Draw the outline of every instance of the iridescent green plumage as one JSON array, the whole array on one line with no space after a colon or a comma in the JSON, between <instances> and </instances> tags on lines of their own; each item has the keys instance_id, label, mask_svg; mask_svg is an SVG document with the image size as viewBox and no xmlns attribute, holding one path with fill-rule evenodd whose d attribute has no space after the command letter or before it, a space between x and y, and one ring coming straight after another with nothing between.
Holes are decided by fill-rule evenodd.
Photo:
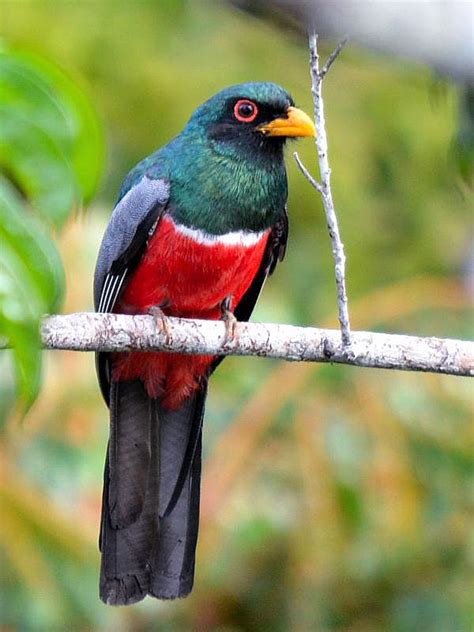
<instances>
[{"instance_id":1,"label":"iridescent green plumage","mask_svg":"<svg viewBox=\"0 0 474 632\"><path fill-rule=\"evenodd\" d=\"M293 102L289 94L274 83L246 83L225 89L207 101L197 109L182 132L166 146L139 163L126 180L121 192L121 197L146 174L154 178L167 178L171 185L170 207L177 222L215 234L224 234L230 231L243 230L259 231L274 224L285 205L287 197L287 180L283 157L284 137L267 138L255 131L255 125L236 125L229 117L229 105L241 97L254 99L259 105L262 120L270 120L282 115Z\"/></svg>"}]
</instances>

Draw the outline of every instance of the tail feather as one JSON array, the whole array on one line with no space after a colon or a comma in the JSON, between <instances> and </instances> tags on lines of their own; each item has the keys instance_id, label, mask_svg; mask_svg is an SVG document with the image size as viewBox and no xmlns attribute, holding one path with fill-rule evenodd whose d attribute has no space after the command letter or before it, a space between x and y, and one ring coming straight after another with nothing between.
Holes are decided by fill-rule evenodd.
<instances>
[{"instance_id":1,"label":"tail feather","mask_svg":"<svg viewBox=\"0 0 474 632\"><path fill-rule=\"evenodd\" d=\"M178 597L185 597L192 589L194 576L195 550L198 536L201 462L201 444L202 402L196 412L197 397L187 401L184 407L177 411L169 411L160 407L161 430L160 497L159 505L160 523L159 539L152 562L152 574L150 594L161 599L172 599ZM189 425L189 419L193 419L195 424Z\"/></svg>"},{"instance_id":2,"label":"tail feather","mask_svg":"<svg viewBox=\"0 0 474 632\"><path fill-rule=\"evenodd\" d=\"M199 505L201 458L201 428L204 409L205 389L188 399L178 411L166 410L155 400L149 398L140 381L112 382L110 397L111 432L105 467L100 546L102 555L100 589L101 600L112 605L127 605L139 601L149 594L162 599L171 599L185 596L191 591L193 583L195 552L199 521Z\"/></svg>"},{"instance_id":3,"label":"tail feather","mask_svg":"<svg viewBox=\"0 0 474 632\"><path fill-rule=\"evenodd\" d=\"M149 556L158 528L158 465L156 461L158 455L157 426L152 405L141 383L135 382L111 383L110 416L110 437L105 468L100 547L102 555L101 563L100 596L103 601L111 605L128 605L144 599L148 591L150 579Z\"/></svg>"},{"instance_id":4,"label":"tail feather","mask_svg":"<svg viewBox=\"0 0 474 632\"><path fill-rule=\"evenodd\" d=\"M122 384L116 382L112 384L110 404L111 408L111 423L109 447L110 469L114 474L110 481L108 498L111 524L114 529L123 529L136 521L142 512L148 485L147 480L149 475L151 456L151 446L152 418L151 401L146 395L139 381Z\"/></svg>"}]
</instances>

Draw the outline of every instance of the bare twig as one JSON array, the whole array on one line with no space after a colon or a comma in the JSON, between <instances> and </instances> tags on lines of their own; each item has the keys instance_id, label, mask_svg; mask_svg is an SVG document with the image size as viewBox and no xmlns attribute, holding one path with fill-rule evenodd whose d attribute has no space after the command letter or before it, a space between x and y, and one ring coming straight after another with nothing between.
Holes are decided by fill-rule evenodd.
<instances>
[{"instance_id":1,"label":"bare twig","mask_svg":"<svg viewBox=\"0 0 474 632\"><path fill-rule=\"evenodd\" d=\"M350 323L347 296L345 285L345 260L344 247L340 237L339 229L333 201L330 182L331 172L328 161L328 144L325 126L324 107L322 95L322 81L344 46L347 40L340 43L320 70L317 45L318 35L313 32L309 37L311 78L312 82L312 92L314 104L314 112L317 132L316 141L321 179L321 184L317 182L303 165L296 153L295 158L300 169L315 189L321 194L325 211L329 233L332 243L332 249L335 262L335 271L342 342L346 345L351 344Z\"/></svg>"},{"instance_id":2,"label":"bare twig","mask_svg":"<svg viewBox=\"0 0 474 632\"><path fill-rule=\"evenodd\" d=\"M326 62L321 69L319 73L320 80L322 80L328 72L330 68L348 41L347 37L338 44L336 48L330 55ZM316 33L315 35L316 39L317 37Z\"/></svg>"},{"instance_id":3,"label":"bare twig","mask_svg":"<svg viewBox=\"0 0 474 632\"><path fill-rule=\"evenodd\" d=\"M323 188L321 184L315 180L303 163L300 158L296 150L293 154L298 166L303 174L314 188L320 193L323 194Z\"/></svg>"},{"instance_id":4,"label":"bare twig","mask_svg":"<svg viewBox=\"0 0 474 632\"><path fill-rule=\"evenodd\" d=\"M191 320L168 317L166 331L159 329L153 316L133 316L113 314L80 313L46 317L43 322L42 335L44 346L50 349L65 349L81 351L95 351L122 352L131 350L177 352L187 354L259 356L299 361L332 362L359 366L441 373L469 376L474 375L474 343L466 341L364 332L353 332L350 347L341 343L340 332L333 330L296 327L288 325L247 323L237 323L238 335L233 339L227 338L225 324L221 321Z\"/></svg>"}]
</instances>

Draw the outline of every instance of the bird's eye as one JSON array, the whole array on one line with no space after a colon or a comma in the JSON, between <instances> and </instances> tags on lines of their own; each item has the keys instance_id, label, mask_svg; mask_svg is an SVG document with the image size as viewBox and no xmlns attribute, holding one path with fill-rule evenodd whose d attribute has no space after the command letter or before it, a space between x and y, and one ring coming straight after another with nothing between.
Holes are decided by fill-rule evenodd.
<instances>
[{"instance_id":1,"label":"bird's eye","mask_svg":"<svg viewBox=\"0 0 474 632\"><path fill-rule=\"evenodd\" d=\"M234 107L234 115L237 120L241 122L246 122L246 123L254 121L258 113L258 109L255 103L249 100L245 99L241 99L237 101Z\"/></svg>"}]
</instances>

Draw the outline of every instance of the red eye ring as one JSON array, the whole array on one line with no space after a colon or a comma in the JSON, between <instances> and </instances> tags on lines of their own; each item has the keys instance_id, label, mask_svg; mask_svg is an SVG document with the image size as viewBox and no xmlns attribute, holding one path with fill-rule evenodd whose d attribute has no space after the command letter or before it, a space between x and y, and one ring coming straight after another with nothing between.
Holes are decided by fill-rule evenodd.
<instances>
[{"instance_id":1,"label":"red eye ring","mask_svg":"<svg viewBox=\"0 0 474 632\"><path fill-rule=\"evenodd\" d=\"M255 120L258 114L258 109L257 105L253 102L247 99L241 99L236 102L234 108L234 115L237 120L241 122L249 123Z\"/></svg>"}]
</instances>

